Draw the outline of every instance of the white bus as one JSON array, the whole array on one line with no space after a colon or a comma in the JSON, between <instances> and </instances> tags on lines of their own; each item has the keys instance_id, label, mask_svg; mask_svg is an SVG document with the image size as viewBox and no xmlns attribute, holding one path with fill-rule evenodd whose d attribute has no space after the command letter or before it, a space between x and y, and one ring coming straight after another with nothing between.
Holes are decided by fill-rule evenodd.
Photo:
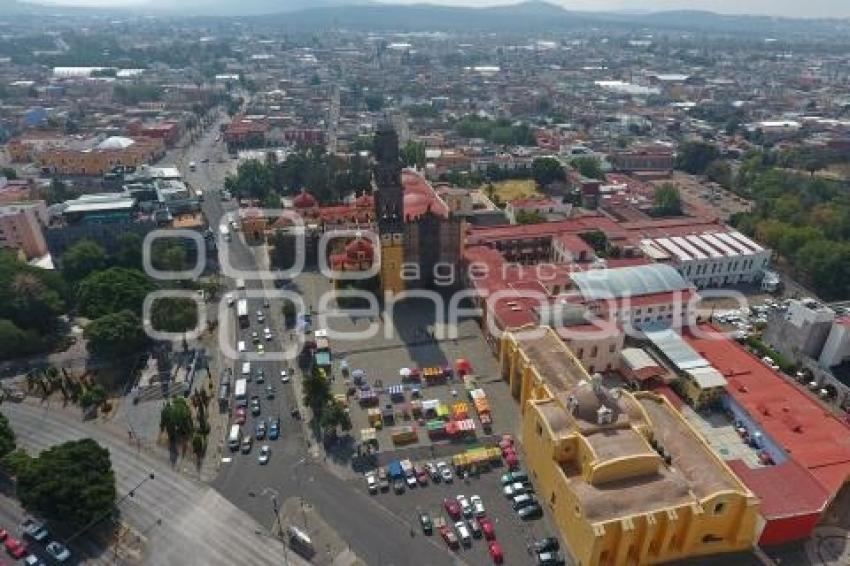
<instances>
[{"instance_id":1,"label":"white bus","mask_svg":"<svg viewBox=\"0 0 850 566\"><path fill-rule=\"evenodd\" d=\"M239 323L242 328L246 328L249 326L250 322L248 314L248 308L247 299L238 299L237 306L237 315Z\"/></svg>"},{"instance_id":2,"label":"white bus","mask_svg":"<svg viewBox=\"0 0 850 566\"><path fill-rule=\"evenodd\" d=\"M247 379L242 378L237 380L235 384L234 395L235 402L236 406L247 406Z\"/></svg>"},{"instance_id":3,"label":"white bus","mask_svg":"<svg viewBox=\"0 0 850 566\"><path fill-rule=\"evenodd\" d=\"M229 228L225 225L223 224L219 226L219 230L222 240L226 241L227 242L231 241L231 234Z\"/></svg>"},{"instance_id":4,"label":"white bus","mask_svg":"<svg viewBox=\"0 0 850 566\"><path fill-rule=\"evenodd\" d=\"M228 445L231 451L235 451L238 450L241 442L241 427L237 424L232 424L230 430L228 438Z\"/></svg>"}]
</instances>

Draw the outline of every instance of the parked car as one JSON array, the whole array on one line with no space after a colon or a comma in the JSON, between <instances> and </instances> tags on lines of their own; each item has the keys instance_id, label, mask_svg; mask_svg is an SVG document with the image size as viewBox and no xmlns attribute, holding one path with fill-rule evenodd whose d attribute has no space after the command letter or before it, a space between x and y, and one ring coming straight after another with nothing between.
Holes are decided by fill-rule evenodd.
<instances>
[{"instance_id":1,"label":"parked car","mask_svg":"<svg viewBox=\"0 0 850 566\"><path fill-rule=\"evenodd\" d=\"M494 563L499 564L503 563L504 559L503 551L500 545L497 541L493 540L488 543L488 551Z\"/></svg>"},{"instance_id":2,"label":"parked car","mask_svg":"<svg viewBox=\"0 0 850 566\"><path fill-rule=\"evenodd\" d=\"M37 556L33 554L28 554L24 559L24 566L47 566L43 560Z\"/></svg>"},{"instance_id":3,"label":"parked car","mask_svg":"<svg viewBox=\"0 0 850 566\"><path fill-rule=\"evenodd\" d=\"M533 546L533 550L537 553L541 553L553 551L558 551L560 547L558 539L554 537L545 537L534 542Z\"/></svg>"},{"instance_id":4,"label":"parked car","mask_svg":"<svg viewBox=\"0 0 850 566\"><path fill-rule=\"evenodd\" d=\"M453 520L459 520L461 517L461 508L456 500L449 498L444 498L444 507L446 511Z\"/></svg>"},{"instance_id":5,"label":"parked car","mask_svg":"<svg viewBox=\"0 0 850 566\"><path fill-rule=\"evenodd\" d=\"M482 498L478 495L474 495L470 497L470 502L473 508L473 512L476 517L481 517L485 515L485 508L483 504Z\"/></svg>"},{"instance_id":6,"label":"parked car","mask_svg":"<svg viewBox=\"0 0 850 566\"><path fill-rule=\"evenodd\" d=\"M262 310L257 310L256 315L258 323L263 323L265 320L265 315Z\"/></svg>"},{"instance_id":7,"label":"parked car","mask_svg":"<svg viewBox=\"0 0 850 566\"><path fill-rule=\"evenodd\" d=\"M456 498L459 505L464 516L468 518L472 516L473 512L473 508L471 504L465 495L459 494Z\"/></svg>"},{"instance_id":8,"label":"parked car","mask_svg":"<svg viewBox=\"0 0 850 566\"><path fill-rule=\"evenodd\" d=\"M4 545L7 551L10 555L16 559L21 559L28 553L26 544L16 539L11 536L7 536Z\"/></svg>"},{"instance_id":9,"label":"parked car","mask_svg":"<svg viewBox=\"0 0 850 566\"><path fill-rule=\"evenodd\" d=\"M259 397L255 395L251 397L250 401L251 411L252 415L257 416L260 414L261 410Z\"/></svg>"},{"instance_id":10,"label":"parked car","mask_svg":"<svg viewBox=\"0 0 850 566\"><path fill-rule=\"evenodd\" d=\"M542 517L543 512L541 506L536 502L520 509L517 513L520 519L525 520L538 519Z\"/></svg>"},{"instance_id":11,"label":"parked car","mask_svg":"<svg viewBox=\"0 0 850 566\"><path fill-rule=\"evenodd\" d=\"M414 473L412 471L407 475L405 477L405 481L408 487L409 488L413 488L417 486L417 479Z\"/></svg>"},{"instance_id":12,"label":"parked car","mask_svg":"<svg viewBox=\"0 0 850 566\"><path fill-rule=\"evenodd\" d=\"M370 471L365 473L365 477L369 493L374 494L378 492L378 483L377 478L374 472Z\"/></svg>"},{"instance_id":13,"label":"parked car","mask_svg":"<svg viewBox=\"0 0 850 566\"><path fill-rule=\"evenodd\" d=\"M259 334L257 331L253 331L251 334L252 342L256 344L259 343L260 339Z\"/></svg>"},{"instance_id":14,"label":"parked car","mask_svg":"<svg viewBox=\"0 0 850 566\"><path fill-rule=\"evenodd\" d=\"M397 494L401 494L405 492L405 483L401 478L397 479L393 482L393 488L395 493Z\"/></svg>"},{"instance_id":15,"label":"parked car","mask_svg":"<svg viewBox=\"0 0 850 566\"><path fill-rule=\"evenodd\" d=\"M234 411L234 423L241 425L245 424L247 416L245 407L236 407Z\"/></svg>"},{"instance_id":16,"label":"parked car","mask_svg":"<svg viewBox=\"0 0 850 566\"><path fill-rule=\"evenodd\" d=\"M464 521L457 521L455 524L455 528L461 541L464 546L470 546L472 541L469 529Z\"/></svg>"},{"instance_id":17,"label":"parked car","mask_svg":"<svg viewBox=\"0 0 850 566\"><path fill-rule=\"evenodd\" d=\"M270 453L271 451L269 445L263 445L259 451L258 460L259 464L264 465L262 464L267 464L270 458Z\"/></svg>"},{"instance_id":18,"label":"parked car","mask_svg":"<svg viewBox=\"0 0 850 566\"><path fill-rule=\"evenodd\" d=\"M276 419L271 422L269 428L268 436L269 440L278 440L280 433L280 426L279 421L280 420Z\"/></svg>"},{"instance_id":19,"label":"parked car","mask_svg":"<svg viewBox=\"0 0 850 566\"><path fill-rule=\"evenodd\" d=\"M503 489L503 493L507 498L511 498L533 491L530 485L526 483L517 482L515 483L506 485Z\"/></svg>"},{"instance_id":20,"label":"parked car","mask_svg":"<svg viewBox=\"0 0 850 566\"><path fill-rule=\"evenodd\" d=\"M244 435L241 446L241 451L243 454L247 454L251 451L252 445L252 439L250 435Z\"/></svg>"},{"instance_id":21,"label":"parked car","mask_svg":"<svg viewBox=\"0 0 850 566\"><path fill-rule=\"evenodd\" d=\"M518 510L530 505L536 503L536 500L532 494L522 494L515 496L512 500L512 505L515 510Z\"/></svg>"},{"instance_id":22,"label":"parked car","mask_svg":"<svg viewBox=\"0 0 850 566\"><path fill-rule=\"evenodd\" d=\"M273 334L270 329L269 327L265 328L263 332L264 338L267 341L271 341L273 338Z\"/></svg>"},{"instance_id":23,"label":"parked car","mask_svg":"<svg viewBox=\"0 0 850 566\"><path fill-rule=\"evenodd\" d=\"M425 469L433 482L438 483L442 481L442 478L439 470L436 465L432 462L427 462L425 465Z\"/></svg>"},{"instance_id":24,"label":"parked car","mask_svg":"<svg viewBox=\"0 0 850 566\"><path fill-rule=\"evenodd\" d=\"M269 401L270 400L274 399L275 395L275 389L273 385L269 384L270 385L267 385L265 389L266 393L266 397Z\"/></svg>"},{"instance_id":25,"label":"parked car","mask_svg":"<svg viewBox=\"0 0 850 566\"><path fill-rule=\"evenodd\" d=\"M501 476L501 484L506 485L511 484L519 482L524 483L528 482L528 477L526 473L520 470L509 472Z\"/></svg>"},{"instance_id":26,"label":"parked car","mask_svg":"<svg viewBox=\"0 0 850 566\"><path fill-rule=\"evenodd\" d=\"M537 564L540 566L563 566L565 563L564 559L556 552L550 551L551 552L537 553Z\"/></svg>"},{"instance_id":27,"label":"parked car","mask_svg":"<svg viewBox=\"0 0 850 566\"><path fill-rule=\"evenodd\" d=\"M439 531L441 536L449 548L453 549L457 549L459 546L459 541L457 535L448 525L444 524L439 527Z\"/></svg>"},{"instance_id":28,"label":"parked car","mask_svg":"<svg viewBox=\"0 0 850 566\"><path fill-rule=\"evenodd\" d=\"M414 471L417 481L420 486L426 486L428 483L428 473L423 468L419 467L414 467Z\"/></svg>"},{"instance_id":29,"label":"parked car","mask_svg":"<svg viewBox=\"0 0 850 566\"><path fill-rule=\"evenodd\" d=\"M257 440L261 440L265 438L267 430L266 424L264 420L259 420L255 427L255 436Z\"/></svg>"},{"instance_id":30,"label":"parked car","mask_svg":"<svg viewBox=\"0 0 850 566\"><path fill-rule=\"evenodd\" d=\"M288 383L290 380L290 376L289 372L285 369L284 369L280 371L281 382L284 383Z\"/></svg>"},{"instance_id":31,"label":"parked car","mask_svg":"<svg viewBox=\"0 0 850 566\"><path fill-rule=\"evenodd\" d=\"M433 534L433 522L431 518L429 513L425 512L421 512L419 515L419 520L424 534L429 535Z\"/></svg>"},{"instance_id":32,"label":"parked car","mask_svg":"<svg viewBox=\"0 0 850 566\"><path fill-rule=\"evenodd\" d=\"M443 481L447 483L452 483L453 479L453 473L450 467L443 461L439 461L436 465L440 472Z\"/></svg>"},{"instance_id":33,"label":"parked car","mask_svg":"<svg viewBox=\"0 0 850 566\"><path fill-rule=\"evenodd\" d=\"M47 544L46 549L47 554L56 562L64 562L70 559L71 553L67 547L58 541L53 541Z\"/></svg>"},{"instance_id":34,"label":"parked car","mask_svg":"<svg viewBox=\"0 0 850 566\"><path fill-rule=\"evenodd\" d=\"M474 538L481 538L483 533L482 534L482 529L478 520L473 517L468 522L471 533Z\"/></svg>"},{"instance_id":35,"label":"parked car","mask_svg":"<svg viewBox=\"0 0 850 566\"><path fill-rule=\"evenodd\" d=\"M492 522L486 517L479 518L479 523L481 527L483 534L486 540L491 540L495 539L495 530Z\"/></svg>"},{"instance_id":36,"label":"parked car","mask_svg":"<svg viewBox=\"0 0 850 566\"><path fill-rule=\"evenodd\" d=\"M21 525L26 537L38 542L41 542L48 538L49 534L44 524L32 518L26 518Z\"/></svg>"},{"instance_id":37,"label":"parked car","mask_svg":"<svg viewBox=\"0 0 850 566\"><path fill-rule=\"evenodd\" d=\"M388 491L390 486L387 474L386 468L380 466L377 471L377 475L378 479L379 487L381 491Z\"/></svg>"}]
</instances>

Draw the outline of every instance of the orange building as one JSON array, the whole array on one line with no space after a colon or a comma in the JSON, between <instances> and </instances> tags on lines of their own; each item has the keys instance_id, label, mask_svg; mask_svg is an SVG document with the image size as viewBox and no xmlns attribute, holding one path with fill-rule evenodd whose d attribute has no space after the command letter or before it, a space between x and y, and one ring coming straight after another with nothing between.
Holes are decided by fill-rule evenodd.
<instances>
[{"instance_id":1,"label":"orange building","mask_svg":"<svg viewBox=\"0 0 850 566\"><path fill-rule=\"evenodd\" d=\"M154 161L165 153L165 144L162 139L146 137L131 138L114 136L102 140L97 138L82 139L45 134L24 136L8 143L8 150L13 162L35 162L39 167L52 173L67 175L101 176L116 166L128 166L135 167Z\"/></svg>"}]
</instances>

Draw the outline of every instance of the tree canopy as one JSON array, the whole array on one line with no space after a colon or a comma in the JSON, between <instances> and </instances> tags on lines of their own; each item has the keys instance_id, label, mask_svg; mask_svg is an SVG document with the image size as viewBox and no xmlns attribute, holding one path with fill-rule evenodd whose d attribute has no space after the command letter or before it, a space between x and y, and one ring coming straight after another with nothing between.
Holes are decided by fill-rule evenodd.
<instances>
[{"instance_id":1,"label":"tree canopy","mask_svg":"<svg viewBox=\"0 0 850 566\"><path fill-rule=\"evenodd\" d=\"M532 166L532 176L539 186L545 186L557 181L561 181L565 180L566 176L565 172L559 160L552 157L542 157L533 159Z\"/></svg>"},{"instance_id":2,"label":"tree canopy","mask_svg":"<svg viewBox=\"0 0 850 566\"><path fill-rule=\"evenodd\" d=\"M160 429L167 434L170 442L174 443L187 440L191 437L194 431L194 427L191 410L188 403L184 397L177 397L166 403L161 410L160 421Z\"/></svg>"},{"instance_id":3,"label":"tree canopy","mask_svg":"<svg viewBox=\"0 0 850 566\"><path fill-rule=\"evenodd\" d=\"M599 159L593 156L580 156L574 158L570 161L571 165L579 172L582 177L593 179L603 180L605 176Z\"/></svg>"},{"instance_id":4,"label":"tree canopy","mask_svg":"<svg viewBox=\"0 0 850 566\"><path fill-rule=\"evenodd\" d=\"M10 425L6 416L0 413L0 460L8 454L15 450L16 444L15 434Z\"/></svg>"},{"instance_id":5,"label":"tree canopy","mask_svg":"<svg viewBox=\"0 0 850 566\"><path fill-rule=\"evenodd\" d=\"M146 342L146 336L143 330L140 318L128 309L114 313L105 315L90 322L85 329L85 334L89 353L102 359L120 359L134 354L142 350Z\"/></svg>"},{"instance_id":6,"label":"tree canopy","mask_svg":"<svg viewBox=\"0 0 850 566\"><path fill-rule=\"evenodd\" d=\"M84 279L79 285L77 296L78 307L82 313L90 318L95 318L125 310L140 314L145 297L156 288L154 284L143 272L137 270L118 267L114 267L105 270L93 273Z\"/></svg>"},{"instance_id":7,"label":"tree canopy","mask_svg":"<svg viewBox=\"0 0 850 566\"><path fill-rule=\"evenodd\" d=\"M108 450L100 446L93 439L84 439L53 446L34 458L18 459L14 471L17 481L17 494L24 508L48 520L67 525L73 528L81 527L107 514L116 503L116 485Z\"/></svg>"},{"instance_id":8,"label":"tree canopy","mask_svg":"<svg viewBox=\"0 0 850 566\"><path fill-rule=\"evenodd\" d=\"M93 272L105 269L107 262L107 256L103 247L99 244L91 240L80 240L68 249L62 256L62 272L68 281L73 282L77 282L82 280Z\"/></svg>"},{"instance_id":9,"label":"tree canopy","mask_svg":"<svg viewBox=\"0 0 850 566\"><path fill-rule=\"evenodd\" d=\"M710 164L719 158L719 151L715 145L699 141L688 141L680 145L677 153L676 166L678 168L692 174L700 174L704 173Z\"/></svg>"},{"instance_id":10,"label":"tree canopy","mask_svg":"<svg viewBox=\"0 0 850 566\"><path fill-rule=\"evenodd\" d=\"M535 137L529 125L524 123L513 123L506 119L493 120L472 115L467 115L454 124L454 131L460 136L466 138L481 138L493 143L505 145L531 146L535 144Z\"/></svg>"},{"instance_id":11,"label":"tree canopy","mask_svg":"<svg viewBox=\"0 0 850 566\"><path fill-rule=\"evenodd\" d=\"M400 149L400 157L405 166L411 167L424 168L426 162L425 145L423 142L418 142L410 140Z\"/></svg>"},{"instance_id":12,"label":"tree canopy","mask_svg":"<svg viewBox=\"0 0 850 566\"><path fill-rule=\"evenodd\" d=\"M682 214L682 205L681 196L678 188L674 185L670 183L664 183L654 189L653 200L653 206L651 212L652 216L677 216Z\"/></svg>"}]
</instances>

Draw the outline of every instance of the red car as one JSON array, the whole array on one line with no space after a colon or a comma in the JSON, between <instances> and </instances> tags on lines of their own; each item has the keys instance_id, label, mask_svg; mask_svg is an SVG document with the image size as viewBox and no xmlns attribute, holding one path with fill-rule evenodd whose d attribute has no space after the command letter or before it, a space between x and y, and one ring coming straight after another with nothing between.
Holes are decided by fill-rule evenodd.
<instances>
[{"instance_id":1,"label":"red car","mask_svg":"<svg viewBox=\"0 0 850 566\"><path fill-rule=\"evenodd\" d=\"M17 559L21 559L28 553L26 544L19 541L8 535L5 541L5 546L8 553L13 557Z\"/></svg>"},{"instance_id":2,"label":"red car","mask_svg":"<svg viewBox=\"0 0 850 566\"><path fill-rule=\"evenodd\" d=\"M418 482L420 486L424 486L428 484L428 474L425 469L420 467L415 467L415 474Z\"/></svg>"},{"instance_id":3,"label":"red car","mask_svg":"<svg viewBox=\"0 0 850 566\"><path fill-rule=\"evenodd\" d=\"M494 563L499 564L503 562L504 558L502 549L500 545L497 541L493 540L494 541L489 542L488 547L489 553Z\"/></svg>"},{"instance_id":4,"label":"red car","mask_svg":"<svg viewBox=\"0 0 850 566\"><path fill-rule=\"evenodd\" d=\"M444 506L447 512L453 520L460 520L461 516L461 509L459 505L456 500L449 498L444 498Z\"/></svg>"},{"instance_id":5,"label":"red car","mask_svg":"<svg viewBox=\"0 0 850 566\"><path fill-rule=\"evenodd\" d=\"M481 517L478 521L484 536L488 540L495 540L495 531L493 523L486 517Z\"/></svg>"},{"instance_id":6,"label":"red car","mask_svg":"<svg viewBox=\"0 0 850 566\"><path fill-rule=\"evenodd\" d=\"M234 423L241 425L245 424L247 416L247 412L245 407L237 407L234 412Z\"/></svg>"},{"instance_id":7,"label":"red car","mask_svg":"<svg viewBox=\"0 0 850 566\"><path fill-rule=\"evenodd\" d=\"M459 548L459 541L457 536L455 532L447 525L443 524L438 529L443 539L449 548L454 549Z\"/></svg>"}]
</instances>

